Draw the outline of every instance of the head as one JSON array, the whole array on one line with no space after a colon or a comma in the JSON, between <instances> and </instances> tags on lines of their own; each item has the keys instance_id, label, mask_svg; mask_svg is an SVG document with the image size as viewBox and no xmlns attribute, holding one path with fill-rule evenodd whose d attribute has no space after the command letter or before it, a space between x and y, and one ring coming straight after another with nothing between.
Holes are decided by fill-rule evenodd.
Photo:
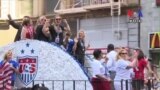
<instances>
[{"instance_id":1,"label":"head","mask_svg":"<svg viewBox=\"0 0 160 90\"><path fill-rule=\"evenodd\" d=\"M71 36L71 32L67 32L65 36L66 36L66 39L69 39Z\"/></svg>"},{"instance_id":2,"label":"head","mask_svg":"<svg viewBox=\"0 0 160 90\"><path fill-rule=\"evenodd\" d=\"M44 26L45 26L49 27L50 25L50 19L46 19L45 23L44 21Z\"/></svg>"},{"instance_id":3,"label":"head","mask_svg":"<svg viewBox=\"0 0 160 90\"><path fill-rule=\"evenodd\" d=\"M29 16L24 16L22 24L23 26L27 26L31 24L31 20Z\"/></svg>"},{"instance_id":4,"label":"head","mask_svg":"<svg viewBox=\"0 0 160 90\"><path fill-rule=\"evenodd\" d=\"M107 47L107 52L111 52L110 51L114 50L114 45L113 44L109 44Z\"/></svg>"},{"instance_id":5,"label":"head","mask_svg":"<svg viewBox=\"0 0 160 90\"><path fill-rule=\"evenodd\" d=\"M12 57L12 50L10 50L6 52L3 59L6 60L10 60Z\"/></svg>"},{"instance_id":6,"label":"head","mask_svg":"<svg viewBox=\"0 0 160 90\"><path fill-rule=\"evenodd\" d=\"M117 60L120 59L122 59L127 60L128 54L127 50L123 49L122 49L118 52L117 56Z\"/></svg>"},{"instance_id":7,"label":"head","mask_svg":"<svg viewBox=\"0 0 160 90\"><path fill-rule=\"evenodd\" d=\"M145 58L145 56L142 50L140 49L136 49L135 52L137 52L138 56L137 59L140 60Z\"/></svg>"},{"instance_id":8,"label":"head","mask_svg":"<svg viewBox=\"0 0 160 90\"><path fill-rule=\"evenodd\" d=\"M80 39L84 39L85 38L85 34L83 30L80 30L78 33L79 40Z\"/></svg>"},{"instance_id":9,"label":"head","mask_svg":"<svg viewBox=\"0 0 160 90\"><path fill-rule=\"evenodd\" d=\"M32 88L28 87L29 88L24 87L20 89L16 89L19 90L32 90Z\"/></svg>"},{"instance_id":10,"label":"head","mask_svg":"<svg viewBox=\"0 0 160 90\"><path fill-rule=\"evenodd\" d=\"M94 49L93 55L95 59L100 60L102 57L102 51L99 49L95 50Z\"/></svg>"},{"instance_id":11,"label":"head","mask_svg":"<svg viewBox=\"0 0 160 90\"><path fill-rule=\"evenodd\" d=\"M45 16L41 16L39 19L39 21L40 25L44 25L46 21L46 17Z\"/></svg>"},{"instance_id":12,"label":"head","mask_svg":"<svg viewBox=\"0 0 160 90\"><path fill-rule=\"evenodd\" d=\"M49 90L47 87L46 88L44 84L37 84L33 86L32 89L33 90Z\"/></svg>"},{"instance_id":13,"label":"head","mask_svg":"<svg viewBox=\"0 0 160 90\"><path fill-rule=\"evenodd\" d=\"M59 15L55 15L54 19L55 21L55 25L60 25L62 21L62 17Z\"/></svg>"}]
</instances>

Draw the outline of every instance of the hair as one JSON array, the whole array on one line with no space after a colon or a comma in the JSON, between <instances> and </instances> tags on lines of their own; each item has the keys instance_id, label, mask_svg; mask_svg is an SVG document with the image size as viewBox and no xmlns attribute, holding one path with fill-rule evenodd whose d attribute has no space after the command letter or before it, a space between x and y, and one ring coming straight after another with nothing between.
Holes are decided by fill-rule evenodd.
<instances>
[{"instance_id":1,"label":"hair","mask_svg":"<svg viewBox=\"0 0 160 90\"><path fill-rule=\"evenodd\" d=\"M98 59L99 58L100 58L102 51L99 49L95 49L97 50L94 50L93 54L94 58Z\"/></svg>"},{"instance_id":2,"label":"hair","mask_svg":"<svg viewBox=\"0 0 160 90\"><path fill-rule=\"evenodd\" d=\"M46 16L40 16L39 19L40 21L45 18L46 20Z\"/></svg>"},{"instance_id":3,"label":"hair","mask_svg":"<svg viewBox=\"0 0 160 90\"><path fill-rule=\"evenodd\" d=\"M7 57L9 52L12 52L12 50L8 50L5 54L3 58L3 60L5 60L9 57Z\"/></svg>"},{"instance_id":4,"label":"hair","mask_svg":"<svg viewBox=\"0 0 160 90\"><path fill-rule=\"evenodd\" d=\"M31 22L30 17L28 16L24 16L22 24L24 26L25 25L26 26L30 24Z\"/></svg>"},{"instance_id":5,"label":"hair","mask_svg":"<svg viewBox=\"0 0 160 90\"><path fill-rule=\"evenodd\" d=\"M70 31L68 31L67 33L66 31L66 36L71 36L72 35Z\"/></svg>"},{"instance_id":6,"label":"hair","mask_svg":"<svg viewBox=\"0 0 160 90\"><path fill-rule=\"evenodd\" d=\"M141 49L139 49L135 51L138 51L138 55L137 59L139 60L144 59L145 56L142 50Z\"/></svg>"},{"instance_id":7,"label":"hair","mask_svg":"<svg viewBox=\"0 0 160 90\"><path fill-rule=\"evenodd\" d=\"M83 33L83 39L85 37L85 33L83 29L80 29L78 32L78 39L79 37L79 33Z\"/></svg>"},{"instance_id":8,"label":"hair","mask_svg":"<svg viewBox=\"0 0 160 90\"><path fill-rule=\"evenodd\" d=\"M78 32L78 33L83 32L81 33L85 33L83 29L80 29Z\"/></svg>"},{"instance_id":9,"label":"hair","mask_svg":"<svg viewBox=\"0 0 160 90\"><path fill-rule=\"evenodd\" d=\"M114 50L114 45L113 44L109 44L107 47L107 52L111 52L110 51Z\"/></svg>"},{"instance_id":10,"label":"hair","mask_svg":"<svg viewBox=\"0 0 160 90\"><path fill-rule=\"evenodd\" d=\"M36 25L41 25L42 24L41 21L45 18L46 20L46 16L40 16L37 20Z\"/></svg>"},{"instance_id":11,"label":"hair","mask_svg":"<svg viewBox=\"0 0 160 90\"><path fill-rule=\"evenodd\" d=\"M33 90L49 90L47 87L46 88L44 84L37 84L33 86L32 89Z\"/></svg>"},{"instance_id":12,"label":"hair","mask_svg":"<svg viewBox=\"0 0 160 90\"><path fill-rule=\"evenodd\" d=\"M116 60L120 60L118 59L122 58L121 55L122 52L127 50L125 49L120 49L120 51L118 52Z\"/></svg>"},{"instance_id":13,"label":"hair","mask_svg":"<svg viewBox=\"0 0 160 90\"><path fill-rule=\"evenodd\" d=\"M32 88L30 87L26 88L28 87L24 87L20 89L16 89L19 90L32 90Z\"/></svg>"},{"instance_id":14,"label":"hair","mask_svg":"<svg viewBox=\"0 0 160 90\"><path fill-rule=\"evenodd\" d=\"M55 20L58 16L58 18L63 18L58 14L57 13L54 17Z\"/></svg>"}]
</instances>

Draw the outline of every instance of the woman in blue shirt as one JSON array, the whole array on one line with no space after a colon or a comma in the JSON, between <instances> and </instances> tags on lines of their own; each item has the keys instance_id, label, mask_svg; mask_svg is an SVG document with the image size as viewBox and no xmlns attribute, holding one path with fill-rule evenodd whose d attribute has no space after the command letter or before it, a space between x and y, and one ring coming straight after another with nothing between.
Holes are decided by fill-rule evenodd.
<instances>
[{"instance_id":1,"label":"woman in blue shirt","mask_svg":"<svg viewBox=\"0 0 160 90\"><path fill-rule=\"evenodd\" d=\"M75 40L71 39L71 32L67 32L65 36L65 38L63 44L67 52L71 55L73 55L73 51L74 41Z\"/></svg>"}]
</instances>

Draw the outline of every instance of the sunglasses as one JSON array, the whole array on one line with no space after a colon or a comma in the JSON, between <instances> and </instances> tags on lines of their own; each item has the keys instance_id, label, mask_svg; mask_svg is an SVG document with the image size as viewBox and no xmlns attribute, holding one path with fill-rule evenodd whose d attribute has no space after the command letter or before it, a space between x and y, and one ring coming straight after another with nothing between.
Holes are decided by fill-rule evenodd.
<instances>
[{"instance_id":1,"label":"sunglasses","mask_svg":"<svg viewBox=\"0 0 160 90\"><path fill-rule=\"evenodd\" d=\"M62 20L60 19L54 19L57 20Z\"/></svg>"},{"instance_id":2,"label":"sunglasses","mask_svg":"<svg viewBox=\"0 0 160 90\"><path fill-rule=\"evenodd\" d=\"M122 54L128 54L126 53L119 53Z\"/></svg>"}]
</instances>

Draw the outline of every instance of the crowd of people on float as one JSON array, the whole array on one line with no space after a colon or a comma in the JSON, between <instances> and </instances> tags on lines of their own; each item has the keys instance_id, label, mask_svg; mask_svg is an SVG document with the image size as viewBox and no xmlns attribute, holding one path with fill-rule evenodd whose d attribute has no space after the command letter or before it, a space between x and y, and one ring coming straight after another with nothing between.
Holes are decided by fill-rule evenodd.
<instances>
[{"instance_id":1,"label":"crowd of people on float","mask_svg":"<svg viewBox=\"0 0 160 90\"><path fill-rule=\"evenodd\" d=\"M12 19L10 15L8 15L9 20L9 24L14 27L14 28L18 30L14 41L24 40L29 39L34 39L47 42L52 44L53 43L57 44L59 46L70 54L74 56L80 63L83 67L84 65L84 61L85 49L89 48L89 44L86 48L85 43L85 39L84 41L85 35L83 30L79 30L78 35L74 36L74 38L71 38L72 34L71 29L66 19L61 19L63 18L59 15L55 15L54 17L54 20L51 24L51 20L48 18L47 18L44 16L39 17L39 19L37 21L36 25L33 25L32 19L28 16L24 16L22 23L22 24L17 23L13 20ZM65 22L65 26L63 25L62 24L62 20L64 24Z\"/></svg>"},{"instance_id":2,"label":"crowd of people on float","mask_svg":"<svg viewBox=\"0 0 160 90\"><path fill-rule=\"evenodd\" d=\"M114 45L113 44L109 44L107 48L107 52L105 55L100 49L94 50L93 54L94 58L92 64L91 62L92 76L91 83L93 87L93 90L126 90L126 85L128 88L127 90L141 90L148 81L147 77L146 79L145 69L147 69L148 73L152 75L156 80L160 80L157 74L151 69L151 65L148 58L145 56L141 49L135 49L131 51L125 48L121 48L115 49ZM53 24L50 22L52 21L44 16L39 17L37 21L36 25L33 25L32 19L28 16L24 16L22 23L21 25L13 20L12 19L10 15L8 15L9 20L8 20L10 25L17 29L17 33L14 41L24 40L29 39L33 39L42 41L47 42L52 44L54 43L61 47L64 50L75 57L79 62L82 66L84 66L85 60L85 50L89 48L90 46L91 45L85 46L85 33L83 30L79 30L78 35L73 38L71 38L72 34L71 29L68 23L67 24L67 20L63 20L61 16L59 15L55 15ZM10 63L11 65L11 69L12 69L14 73L12 74L11 81L11 86L14 87L15 79L15 74L19 74L18 69L18 64L16 61L12 60L12 51L8 51L5 55L3 60L0 62L0 66L3 66L4 63ZM66 24L65 26L61 25L62 21ZM122 80L127 80L127 83L122 82Z\"/></svg>"},{"instance_id":3,"label":"crowd of people on float","mask_svg":"<svg viewBox=\"0 0 160 90\"><path fill-rule=\"evenodd\" d=\"M21 24L12 19L11 15L8 15L8 23L17 30L17 33L15 37L14 41L26 40L30 39L31 40L37 40L46 42L51 44L55 44L62 48L64 50L77 59L80 64L80 65L84 66L85 50L85 49L89 47L85 47L85 40L84 42L85 35L83 30L79 30L78 35L73 38L71 38L72 34L70 27L66 19L61 19L63 18L59 15L56 15L55 14L53 23L51 23L51 19L48 18L44 16L39 17L37 21L36 25L33 25L33 22L30 16L24 16ZM15 61L17 60L12 60L12 50L8 50L10 51L7 51L3 59L0 63L0 73L3 72L3 65L6 65L6 63L9 63L11 68L13 72L11 76L11 79L9 79L10 83L8 83L9 85L13 86L8 88L13 88L15 84L15 75L18 74L19 74L18 68L19 68L18 62ZM65 25L64 27L62 24L62 20ZM2 76L3 77L2 75L0 78L0 80ZM1 86L1 81L0 84ZM7 88L6 86L5 88Z\"/></svg>"}]
</instances>

